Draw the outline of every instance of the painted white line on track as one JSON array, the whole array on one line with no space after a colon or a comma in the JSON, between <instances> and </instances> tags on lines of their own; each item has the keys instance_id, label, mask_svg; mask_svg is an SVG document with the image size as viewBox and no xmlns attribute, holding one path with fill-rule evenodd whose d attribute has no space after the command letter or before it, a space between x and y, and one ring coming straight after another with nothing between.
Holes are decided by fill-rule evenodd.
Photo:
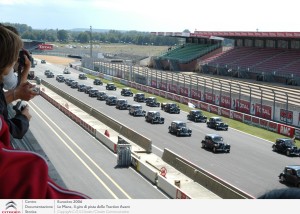
<instances>
[{"instance_id":1,"label":"painted white line on track","mask_svg":"<svg viewBox=\"0 0 300 214\"><path fill-rule=\"evenodd\" d=\"M115 181L102 169L92 160L92 158L87 155L71 138L59 127L37 106L31 101L30 100L30 105L33 105L37 109L62 133L65 137L69 139L72 144L90 160L93 164L101 172L118 188L128 199L132 199L131 198ZM35 109L31 107L31 108L44 122L53 132L64 144L80 161L94 176L107 190L115 199L119 199L118 198L108 186L104 183L88 165L84 160L82 160L80 156L68 145L52 127Z\"/></svg>"}]
</instances>

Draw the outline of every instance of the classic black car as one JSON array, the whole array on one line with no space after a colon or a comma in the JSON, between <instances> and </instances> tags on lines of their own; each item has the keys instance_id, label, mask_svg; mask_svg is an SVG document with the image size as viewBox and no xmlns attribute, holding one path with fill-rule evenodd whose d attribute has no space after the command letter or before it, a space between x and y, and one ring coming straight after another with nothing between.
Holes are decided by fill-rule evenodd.
<instances>
[{"instance_id":1,"label":"classic black car","mask_svg":"<svg viewBox=\"0 0 300 214\"><path fill-rule=\"evenodd\" d=\"M64 82L64 76L62 75L57 75L56 78L57 81L60 82Z\"/></svg>"},{"instance_id":2,"label":"classic black car","mask_svg":"<svg viewBox=\"0 0 300 214\"><path fill-rule=\"evenodd\" d=\"M48 73L51 72L51 71L47 69L47 70L44 71L44 75L46 75L46 77Z\"/></svg>"},{"instance_id":3,"label":"classic black car","mask_svg":"<svg viewBox=\"0 0 300 214\"><path fill-rule=\"evenodd\" d=\"M189 114L187 115L187 119L195 122L202 122L206 123L207 121L207 117L204 115L203 114L201 110L190 110Z\"/></svg>"},{"instance_id":4,"label":"classic black car","mask_svg":"<svg viewBox=\"0 0 300 214\"><path fill-rule=\"evenodd\" d=\"M90 86L86 86L85 88L84 86L84 92L87 94L89 94L89 91L94 87Z\"/></svg>"},{"instance_id":5,"label":"classic black car","mask_svg":"<svg viewBox=\"0 0 300 214\"><path fill-rule=\"evenodd\" d=\"M145 119L147 122L151 122L153 124L155 123L164 124L165 119L164 118L160 116L160 112L156 111L148 111L145 117Z\"/></svg>"},{"instance_id":6,"label":"classic black car","mask_svg":"<svg viewBox=\"0 0 300 214\"><path fill-rule=\"evenodd\" d=\"M124 96L133 96L133 94L130 88L123 88L121 91L121 95Z\"/></svg>"},{"instance_id":7,"label":"classic black car","mask_svg":"<svg viewBox=\"0 0 300 214\"><path fill-rule=\"evenodd\" d=\"M136 93L133 98L135 100L133 101L140 102L145 102L145 94L143 93Z\"/></svg>"},{"instance_id":8,"label":"classic black car","mask_svg":"<svg viewBox=\"0 0 300 214\"><path fill-rule=\"evenodd\" d=\"M118 99L116 104L116 108L120 110L129 110L130 106L128 103L129 102L125 99Z\"/></svg>"},{"instance_id":9,"label":"classic black car","mask_svg":"<svg viewBox=\"0 0 300 214\"><path fill-rule=\"evenodd\" d=\"M108 95L106 100L106 104L111 106L112 105L116 105L117 101L117 97L113 95Z\"/></svg>"},{"instance_id":10,"label":"classic black car","mask_svg":"<svg viewBox=\"0 0 300 214\"><path fill-rule=\"evenodd\" d=\"M230 151L231 146L228 144L224 142L223 137L217 134L206 134L206 135L203 141L202 139L201 145L202 143L202 148L212 150L214 153L219 152L225 152L229 153Z\"/></svg>"},{"instance_id":11,"label":"classic black car","mask_svg":"<svg viewBox=\"0 0 300 214\"><path fill-rule=\"evenodd\" d=\"M291 184L296 187L300 188L300 165L289 165L285 167L282 173L280 173L279 178L280 182L282 183L286 183Z\"/></svg>"},{"instance_id":12,"label":"classic black car","mask_svg":"<svg viewBox=\"0 0 300 214\"><path fill-rule=\"evenodd\" d=\"M173 121L169 127L168 126L169 133L174 134L176 134L178 136L191 136L192 132L192 130L188 128L187 129L186 123L185 123L181 121Z\"/></svg>"},{"instance_id":13,"label":"classic black car","mask_svg":"<svg viewBox=\"0 0 300 214\"><path fill-rule=\"evenodd\" d=\"M46 74L47 79L48 78L54 78L54 73L50 71Z\"/></svg>"},{"instance_id":14,"label":"classic black car","mask_svg":"<svg viewBox=\"0 0 300 214\"><path fill-rule=\"evenodd\" d=\"M147 98L146 99L146 105L152 107L159 107L160 105L159 101L158 103L156 97L149 97Z\"/></svg>"},{"instance_id":15,"label":"classic black car","mask_svg":"<svg viewBox=\"0 0 300 214\"><path fill-rule=\"evenodd\" d=\"M76 89L80 92L84 92L84 90L86 86L85 84L79 84L77 88L79 89Z\"/></svg>"},{"instance_id":16,"label":"classic black car","mask_svg":"<svg viewBox=\"0 0 300 214\"><path fill-rule=\"evenodd\" d=\"M78 82L76 81L72 81L70 85L71 88L78 88Z\"/></svg>"},{"instance_id":17,"label":"classic black car","mask_svg":"<svg viewBox=\"0 0 300 214\"><path fill-rule=\"evenodd\" d=\"M210 121L207 121L207 127L212 128L218 130L225 130L227 131L229 126L227 125L229 124L224 123L221 118L222 117L212 117L208 120Z\"/></svg>"},{"instance_id":18,"label":"classic black car","mask_svg":"<svg viewBox=\"0 0 300 214\"><path fill-rule=\"evenodd\" d=\"M41 60L41 64L46 64L46 60Z\"/></svg>"},{"instance_id":19,"label":"classic black car","mask_svg":"<svg viewBox=\"0 0 300 214\"><path fill-rule=\"evenodd\" d=\"M135 116L144 116L146 115L146 111L142 110L142 106L138 104L134 104L130 106L129 110L129 114Z\"/></svg>"},{"instance_id":20,"label":"classic black car","mask_svg":"<svg viewBox=\"0 0 300 214\"><path fill-rule=\"evenodd\" d=\"M86 74L84 73L80 73L78 77L78 78L82 80L86 80L87 78Z\"/></svg>"},{"instance_id":21,"label":"classic black car","mask_svg":"<svg viewBox=\"0 0 300 214\"><path fill-rule=\"evenodd\" d=\"M278 138L274 144L272 146L273 151L278 152L284 154L288 156L300 156L300 149L297 148L292 139L288 138Z\"/></svg>"},{"instance_id":22,"label":"classic black car","mask_svg":"<svg viewBox=\"0 0 300 214\"><path fill-rule=\"evenodd\" d=\"M76 80L70 79L66 79L65 81L66 85L71 86L71 83Z\"/></svg>"},{"instance_id":23,"label":"classic black car","mask_svg":"<svg viewBox=\"0 0 300 214\"><path fill-rule=\"evenodd\" d=\"M103 83L99 78L95 78L93 82L94 85L103 85Z\"/></svg>"},{"instance_id":24,"label":"classic black car","mask_svg":"<svg viewBox=\"0 0 300 214\"><path fill-rule=\"evenodd\" d=\"M89 93L89 97L97 97L99 91L96 89L92 89L94 88L90 89Z\"/></svg>"},{"instance_id":25,"label":"classic black car","mask_svg":"<svg viewBox=\"0 0 300 214\"><path fill-rule=\"evenodd\" d=\"M114 83L107 83L106 88L106 90L116 90L116 85L115 87Z\"/></svg>"},{"instance_id":26,"label":"classic black car","mask_svg":"<svg viewBox=\"0 0 300 214\"><path fill-rule=\"evenodd\" d=\"M180 113L180 109L178 105L174 103L162 103L161 105L161 109L164 110L164 111L172 114L173 113L179 114Z\"/></svg>"},{"instance_id":27,"label":"classic black car","mask_svg":"<svg viewBox=\"0 0 300 214\"><path fill-rule=\"evenodd\" d=\"M106 93L107 92L101 91L99 91L97 95L97 100L106 100L108 96Z\"/></svg>"}]
</instances>

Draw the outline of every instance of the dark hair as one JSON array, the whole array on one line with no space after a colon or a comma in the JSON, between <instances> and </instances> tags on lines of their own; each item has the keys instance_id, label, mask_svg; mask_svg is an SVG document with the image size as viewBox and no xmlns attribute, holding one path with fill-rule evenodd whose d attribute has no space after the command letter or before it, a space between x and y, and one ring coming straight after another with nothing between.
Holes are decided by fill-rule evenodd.
<instances>
[{"instance_id":1,"label":"dark hair","mask_svg":"<svg viewBox=\"0 0 300 214\"><path fill-rule=\"evenodd\" d=\"M300 199L300 189L298 188L286 188L282 189L278 189L272 190L264 194L257 198L260 199Z\"/></svg>"},{"instance_id":2,"label":"dark hair","mask_svg":"<svg viewBox=\"0 0 300 214\"><path fill-rule=\"evenodd\" d=\"M23 43L20 37L16 34L9 30L4 26L0 26L0 74L1 75L3 71L8 66L14 65L12 64L17 61L19 54L20 49L23 47Z\"/></svg>"}]
</instances>

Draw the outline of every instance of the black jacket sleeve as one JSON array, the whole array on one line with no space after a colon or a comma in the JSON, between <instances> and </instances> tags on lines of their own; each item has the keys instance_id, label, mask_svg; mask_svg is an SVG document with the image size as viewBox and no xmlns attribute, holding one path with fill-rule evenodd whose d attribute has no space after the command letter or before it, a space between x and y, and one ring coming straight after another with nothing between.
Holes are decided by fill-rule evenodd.
<instances>
[{"instance_id":1,"label":"black jacket sleeve","mask_svg":"<svg viewBox=\"0 0 300 214\"><path fill-rule=\"evenodd\" d=\"M5 97L3 89L3 84L0 84L0 115L3 115L3 117L7 123L9 127L10 134L11 134L13 138L22 139L24 135L25 135L29 128L29 121L26 116L25 116L21 114L17 114L12 118L8 118L8 108Z\"/></svg>"},{"instance_id":2,"label":"black jacket sleeve","mask_svg":"<svg viewBox=\"0 0 300 214\"><path fill-rule=\"evenodd\" d=\"M18 114L14 116L16 117L6 120L7 124L8 122L9 130L10 132L13 137L18 139L22 139L24 135L25 135L29 128L29 121L25 116L21 114Z\"/></svg>"}]
</instances>

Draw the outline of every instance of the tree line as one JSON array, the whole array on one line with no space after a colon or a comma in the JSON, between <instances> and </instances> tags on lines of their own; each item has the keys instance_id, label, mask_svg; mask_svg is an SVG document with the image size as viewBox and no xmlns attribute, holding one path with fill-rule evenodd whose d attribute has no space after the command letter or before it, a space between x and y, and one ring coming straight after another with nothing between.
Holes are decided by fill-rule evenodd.
<instances>
[{"instance_id":1,"label":"tree line","mask_svg":"<svg viewBox=\"0 0 300 214\"><path fill-rule=\"evenodd\" d=\"M1 23L15 27L18 31L22 39L26 39L42 41L49 42L58 42L65 43L74 42L85 43L89 43L92 35L92 42L111 43L129 43L139 45L172 46L179 43L178 38L151 35L151 32L128 31L108 30L109 31L98 32L87 30L89 31L76 31L68 30L60 29L62 30L54 29L42 29L44 30L37 29L33 29L32 27L25 24L13 23Z\"/></svg>"}]
</instances>

